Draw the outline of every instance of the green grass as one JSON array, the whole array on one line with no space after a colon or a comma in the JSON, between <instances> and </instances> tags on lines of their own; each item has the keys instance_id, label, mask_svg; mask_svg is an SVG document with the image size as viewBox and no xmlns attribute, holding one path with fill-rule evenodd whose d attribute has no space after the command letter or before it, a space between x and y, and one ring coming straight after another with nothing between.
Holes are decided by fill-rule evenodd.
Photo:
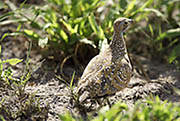
<instances>
[{"instance_id":1,"label":"green grass","mask_svg":"<svg viewBox=\"0 0 180 121\"><path fill-rule=\"evenodd\" d=\"M16 65L16 64L21 62L24 60L16 58L6 59L1 59L0 57L0 81L4 80L9 86L10 84L10 83L8 79L10 79L8 78L12 79L12 72L11 68L9 68L5 70L4 71L3 65L7 63L9 63L11 65ZM1 44L0 46L0 56L1 54Z\"/></svg>"},{"instance_id":2,"label":"green grass","mask_svg":"<svg viewBox=\"0 0 180 121\"><path fill-rule=\"evenodd\" d=\"M180 119L180 105L178 104L174 104L170 102L166 101L168 100L162 101L158 98L160 97L156 97L152 99L147 99L144 103L140 102L136 102L135 107L134 105L133 109L129 109L127 105L124 103L119 102L113 105L111 109L107 110L107 107L103 107L99 112L97 117L93 118L89 118L89 121L179 121ZM60 115L60 119L63 121L79 121L79 119L75 117L73 117L68 113L64 115Z\"/></svg>"},{"instance_id":3,"label":"green grass","mask_svg":"<svg viewBox=\"0 0 180 121\"><path fill-rule=\"evenodd\" d=\"M25 36L35 43L41 48L45 48L47 51L45 52L47 56L50 49L54 56L58 55L59 51L63 52L62 57L66 57L73 54L76 58L80 55L86 55L87 52L94 52L91 50L87 50L87 47L81 45L88 44L92 46L92 47L101 49L106 40L110 40L112 36L113 30L112 25L114 20L119 17L126 17L134 19L136 24L132 26L130 30L127 34L131 41L127 43L129 43L129 51L135 53L140 53L149 57L156 57L161 58L159 60L163 59L168 62L178 64L177 58L179 57L179 39L180 31L178 28L180 25L180 18L179 14L180 4L177 0L161 0L157 1L151 0L119 0L112 4L108 3L108 0L71 0L68 2L64 0L46 0L46 4L38 6L36 5L27 5L23 3L19 8L14 6L13 3L9 2L6 4L12 11L1 16L0 17L1 25L3 25L7 22L15 23L18 25L17 30L13 32L13 35L21 34ZM81 47L86 47L82 50ZM9 35L12 35L10 32ZM137 51L137 47L139 48Z\"/></svg>"}]
</instances>

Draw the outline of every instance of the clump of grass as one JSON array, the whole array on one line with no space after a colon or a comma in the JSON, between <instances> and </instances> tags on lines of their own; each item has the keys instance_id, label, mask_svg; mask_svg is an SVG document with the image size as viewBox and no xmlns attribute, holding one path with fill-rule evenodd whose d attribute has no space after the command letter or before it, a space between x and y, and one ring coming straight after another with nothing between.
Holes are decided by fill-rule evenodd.
<instances>
[{"instance_id":1,"label":"clump of grass","mask_svg":"<svg viewBox=\"0 0 180 121\"><path fill-rule=\"evenodd\" d=\"M47 119L48 113L48 106L40 106L40 102L39 102L38 98L34 97L36 96L32 94L29 94L25 93L23 95L21 91L21 95L18 94L14 91L18 91L14 89L13 90L7 89L7 90L0 93L5 93L7 94L4 94L2 100L1 98L0 110L0 114L1 118L0 119L9 120L40 120L45 121ZM7 93L8 91L10 93Z\"/></svg>"},{"instance_id":2,"label":"clump of grass","mask_svg":"<svg viewBox=\"0 0 180 121\"><path fill-rule=\"evenodd\" d=\"M39 98L35 97L35 94L30 94L25 92L24 89L25 86L20 83L22 81L18 79L11 78L10 75L8 77L7 73L11 73L10 69L6 70L4 70L6 74L3 76L2 77L0 83L0 94L1 92L0 101L0 113L1 119L8 120L43 120L47 119L48 110L48 106L40 106Z\"/></svg>"},{"instance_id":3,"label":"clump of grass","mask_svg":"<svg viewBox=\"0 0 180 121\"><path fill-rule=\"evenodd\" d=\"M113 105L111 109L107 110L106 106L105 108L104 106L99 112L97 117L88 119L91 121L107 121L105 120L112 121L173 121L178 121L180 118L180 109L179 104L174 104L170 102L160 100L159 97L156 97L152 99L149 99L145 102L144 103L140 102L136 102L136 103L133 109L130 110L126 104L119 102ZM73 117L69 114L65 114L67 115L60 115L60 119L64 121L77 121L80 120Z\"/></svg>"},{"instance_id":4,"label":"clump of grass","mask_svg":"<svg viewBox=\"0 0 180 121\"><path fill-rule=\"evenodd\" d=\"M19 79L13 77L13 75L12 70L10 66L8 68L4 68L4 64L9 63L7 64L14 65L15 65L23 61L24 60L16 58L12 58L10 59L0 59L0 119L3 120L46 120L47 118L48 110L48 106L40 106L40 103L38 98L33 94L26 93L25 90L24 90L28 80L29 80L31 75L28 70L28 64L29 58L27 58L26 65L25 74ZM1 45L0 47L0 56L1 54Z\"/></svg>"}]
</instances>

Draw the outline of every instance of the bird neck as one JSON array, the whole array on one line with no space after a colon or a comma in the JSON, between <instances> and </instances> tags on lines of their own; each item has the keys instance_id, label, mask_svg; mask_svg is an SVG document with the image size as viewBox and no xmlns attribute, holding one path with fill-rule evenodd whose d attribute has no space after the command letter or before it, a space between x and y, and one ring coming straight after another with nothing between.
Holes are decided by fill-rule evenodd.
<instances>
[{"instance_id":1,"label":"bird neck","mask_svg":"<svg viewBox=\"0 0 180 121\"><path fill-rule=\"evenodd\" d=\"M110 46L112 53L112 58L113 60L117 60L117 59L121 58L127 53L126 46L123 35L123 32L120 33L114 32L112 42L111 40Z\"/></svg>"}]
</instances>

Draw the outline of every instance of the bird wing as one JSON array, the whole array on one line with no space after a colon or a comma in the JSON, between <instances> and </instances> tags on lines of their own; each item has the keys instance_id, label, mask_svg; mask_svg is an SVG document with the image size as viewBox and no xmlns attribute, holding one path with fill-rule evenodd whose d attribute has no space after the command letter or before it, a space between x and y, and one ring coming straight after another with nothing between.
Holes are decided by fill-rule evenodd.
<instances>
[{"instance_id":1,"label":"bird wing","mask_svg":"<svg viewBox=\"0 0 180 121\"><path fill-rule=\"evenodd\" d=\"M94 76L103 69L106 64L105 61L106 61L105 58L104 58L99 55L98 55L94 57L88 64L84 71L82 76L81 77L82 82L83 81L87 81L85 80L92 76ZM81 81L80 83L82 83Z\"/></svg>"},{"instance_id":2,"label":"bird wing","mask_svg":"<svg viewBox=\"0 0 180 121\"><path fill-rule=\"evenodd\" d=\"M93 82L101 78L100 75L101 71L107 66L109 62L108 59L110 58L104 58L104 56L100 55L98 55L96 56L92 59L91 60L88 64L84 71L83 76L82 74L81 78L78 83L78 88L77 92L79 95L79 101L82 102L87 99L87 98L92 96L96 94L96 90L95 89L99 89L101 88L96 88L94 87L99 85L95 84L97 82ZM88 91L89 90L94 91L89 88L88 89L88 85L89 87L93 86L93 87L95 92L93 94Z\"/></svg>"}]
</instances>

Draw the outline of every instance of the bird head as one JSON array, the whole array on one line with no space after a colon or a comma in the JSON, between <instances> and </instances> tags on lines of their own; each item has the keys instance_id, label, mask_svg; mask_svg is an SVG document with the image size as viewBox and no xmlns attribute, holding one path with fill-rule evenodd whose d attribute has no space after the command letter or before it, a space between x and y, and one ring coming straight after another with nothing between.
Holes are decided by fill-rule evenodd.
<instances>
[{"instance_id":1,"label":"bird head","mask_svg":"<svg viewBox=\"0 0 180 121\"><path fill-rule=\"evenodd\" d=\"M125 32L128 28L133 22L133 20L131 19L121 17L121 18L116 19L114 22L114 31L121 34L121 33Z\"/></svg>"}]
</instances>

